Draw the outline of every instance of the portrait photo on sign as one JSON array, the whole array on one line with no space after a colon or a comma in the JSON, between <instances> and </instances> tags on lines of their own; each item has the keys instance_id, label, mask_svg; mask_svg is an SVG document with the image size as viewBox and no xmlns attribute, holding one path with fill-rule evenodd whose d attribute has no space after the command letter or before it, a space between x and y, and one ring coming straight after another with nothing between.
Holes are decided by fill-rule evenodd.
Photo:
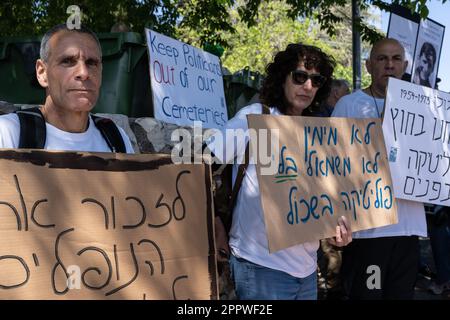
<instances>
[{"instance_id":1,"label":"portrait photo on sign","mask_svg":"<svg viewBox=\"0 0 450 320\"><path fill-rule=\"evenodd\" d=\"M434 84L436 76L436 72L437 56L436 50L432 43L428 42L424 42L420 45L420 49L416 57L413 78L412 82L416 84L422 85L427 87L434 88Z\"/></svg>"},{"instance_id":2,"label":"portrait photo on sign","mask_svg":"<svg viewBox=\"0 0 450 320\"><path fill-rule=\"evenodd\" d=\"M421 21L415 51L412 78L412 83L432 88L435 89L436 80L438 73L439 62L445 27L430 19Z\"/></svg>"}]
</instances>

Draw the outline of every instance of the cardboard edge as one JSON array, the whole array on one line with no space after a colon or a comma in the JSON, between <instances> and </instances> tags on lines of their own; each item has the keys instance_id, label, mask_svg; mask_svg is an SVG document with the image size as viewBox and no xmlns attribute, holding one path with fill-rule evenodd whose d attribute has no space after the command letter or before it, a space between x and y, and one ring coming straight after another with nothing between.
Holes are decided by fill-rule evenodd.
<instances>
[{"instance_id":1,"label":"cardboard edge","mask_svg":"<svg viewBox=\"0 0 450 320\"><path fill-rule=\"evenodd\" d=\"M59 169L66 169L96 171L110 171L112 172L131 171L156 170L165 165L169 165L173 164L170 155L166 154L129 154L67 151L52 151L33 149L5 149L0 151L0 159L9 160L20 163L30 163L37 166ZM79 160L83 159L82 166Z\"/></svg>"},{"instance_id":2,"label":"cardboard edge","mask_svg":"<svg viewBox=\"0 0 450 320\"><path fill-rule=\"evenodd\" d=\"M207 211L206 209L207 221L208 243L208 268L210 279L210 300L218 300L218 283L217 268L215 247L214 230L212 195L212 181L211 166L205 163L204 165L205 177L205 183L206 203Z\"/></svg>"}]
</instances>

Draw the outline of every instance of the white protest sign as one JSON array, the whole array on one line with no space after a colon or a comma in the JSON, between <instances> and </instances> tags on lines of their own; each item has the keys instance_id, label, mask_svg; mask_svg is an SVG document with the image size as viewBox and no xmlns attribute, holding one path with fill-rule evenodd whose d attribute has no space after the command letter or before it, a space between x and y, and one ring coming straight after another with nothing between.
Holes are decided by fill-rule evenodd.
<instances>
[{"instance_id":1,"label":"white protest sign","mask_svg":"<svg viewBox=\"0 0 450 320\"><path fill-rule=\"evenodd\" d=\"M397 40L401 43L405 50L405 58L408 62L407 68L405 72L408 74L412 74L412 69L414 53L416 42L416 36L419 28L419 24L396 14L392 13L390 17L390 21L388 35L389 38L393 38Z\"/></svg>"},{"instance_id":2,"label":"white protest sign","mask_svg":"<svg viewBox=\"0 0 450 320\"><path fill-rule=\"evenodd\" d=\"M204 128L222 128L228 119L223 85L222 72L219 58L192 46L160 34L149 29L145 29L149 54L150 75L155 118L165 122L185 126L193 126L194 121L201 121Z\"/></svg>"},{"instance_id":3,"label":"white protest sign","mask_svg":"<svg viewBox=\"0 0 450 320\"><path fill-rule=\"evenodd\" d=\"M405 59L409 62L402 79L410 81L416 84L435 88L436 79L437 77L441 50L444 37L445 27L439 23L428 18L423 20L418 14L412 13L409 9L393 3L391 7L391 12L387 34L387 38L392 38L397 40L401 43L405 50Z\"/></svg>"},{"instance_id":4,"label":"white protest sign","mask_svg":"<svg viewBox=\"0 0 450 320\"><path fill-rule=\"evenodd\" d=\"M411 81L416 84L425 85L434 88L437 75L438 67L445 28L445 27L434 21L427 19L428 20L421 21L418 35L413 69L414 73Z\"/></svg>"},{"instance_id":5,"label":"white protest sign","mask_svg":"<svg viewBox=\"0 0 450 320\"><path fill-rule=\"evenodd\" d=\"M394 195L399 198L442 205L450 206L450 154L449 150L450 136L450 94L396 79L390 77L386 97L383 129L394 189Z\"/></svg>"}]
</instances>

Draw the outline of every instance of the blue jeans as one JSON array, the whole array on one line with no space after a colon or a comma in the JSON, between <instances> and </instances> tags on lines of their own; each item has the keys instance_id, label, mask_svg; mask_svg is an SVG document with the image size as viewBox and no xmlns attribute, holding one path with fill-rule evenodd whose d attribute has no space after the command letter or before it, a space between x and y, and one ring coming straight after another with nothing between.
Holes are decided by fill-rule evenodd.
<instances>
[{"instance_id":1,"label":"blue jeans","mask_svg":"<svg viewBox=\"0 0 450 320\"><path fill-rule=\"evenodd\" d=\"M435 224L431 226L430 231L430 239L434 260L436 266L437 276L436 282L439 284L442 284L450 281L450 214L448 211L446 220L438 225Z\"/></svg>"},{"instance_id":2,"label":"blue jeans","mask_svg":"<svg viewBox=\"0 0 450 320\"><path fill-rule=\"evenodd\" d=\"M231 276L235 284L235 289L238 299L243 300L317 300L317 276L316 272L304 278L296 278L284 272L272 269L258 265L241 258L231 255L230 260Z\"/></svg>"}]
</instances>

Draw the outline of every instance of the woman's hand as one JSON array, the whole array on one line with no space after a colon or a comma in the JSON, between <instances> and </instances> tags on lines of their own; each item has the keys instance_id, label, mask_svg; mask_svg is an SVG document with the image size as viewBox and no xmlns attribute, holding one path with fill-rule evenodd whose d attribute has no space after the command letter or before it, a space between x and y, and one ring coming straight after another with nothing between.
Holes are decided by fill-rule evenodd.
<instances>
[{"instance_id":1,"label":"woman's hand","mask_svg":"<svg viewBox=\"0 0 450 320\"><path fill-rule=\"evenodd\" d=\"M352 240L352 235L351 228L348 223L345 217L341 216L338 220L338 226L336 226L336 236L332 238L327 238L328 243L330 243L330 244L338 247L342 247L348 245Z\"/></svg>"}]
</instances>

